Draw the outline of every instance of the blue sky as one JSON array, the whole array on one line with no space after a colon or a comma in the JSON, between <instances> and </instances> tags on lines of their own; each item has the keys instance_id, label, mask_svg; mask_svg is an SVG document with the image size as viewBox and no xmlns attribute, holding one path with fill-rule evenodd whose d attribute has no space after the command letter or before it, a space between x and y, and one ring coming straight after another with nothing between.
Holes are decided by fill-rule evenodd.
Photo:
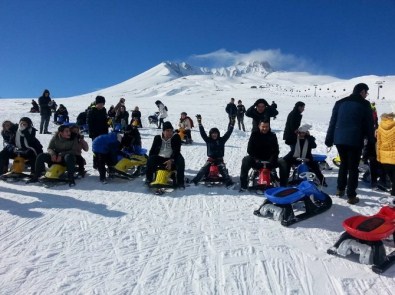
<instances>
[{"instance_id":1,"label":"blue sky","mask_svg":"<svg viewBox=\"0 0 395 295\"><path fill-rule=\"evenodd\" d=\"M119 83L147 70L163 61L185 61L198 66L225 66L242 59L268 59L277 70L303 70L318 74L327 74L347 78L371 74L380 75L395 75L395 0L253 0L249 1L213 0L56 0L0 0L0 97L38 97L46 87L53 97L64 97L86 93Z\"/></svg>"}]
</instances>

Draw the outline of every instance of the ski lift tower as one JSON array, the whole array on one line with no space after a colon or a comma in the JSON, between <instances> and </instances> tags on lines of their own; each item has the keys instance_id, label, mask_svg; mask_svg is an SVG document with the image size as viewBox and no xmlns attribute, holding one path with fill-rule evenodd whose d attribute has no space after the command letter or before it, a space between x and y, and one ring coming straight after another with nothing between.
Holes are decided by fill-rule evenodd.
<instances>
[{"instance_id":1,"label":"ski lift tower","mask_svg":"<svg viewBox=\"0 0 395 295\"><path fill-rule=\"evenodd\" d=\"M386 81L376 81L375 85L376 84L377 84L378 90L377 96L377 100L379 100L380 87L381 88L383 88L383 85L382 84Z\"/></svg>"}]
</instances>

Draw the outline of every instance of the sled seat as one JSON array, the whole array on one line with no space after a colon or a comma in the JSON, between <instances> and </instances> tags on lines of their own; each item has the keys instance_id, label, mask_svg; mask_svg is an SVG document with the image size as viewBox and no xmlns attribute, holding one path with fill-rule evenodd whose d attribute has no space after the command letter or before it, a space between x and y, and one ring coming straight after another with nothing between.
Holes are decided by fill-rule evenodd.
<instances>
[{"instance_id":1,"label":"sled seat","mask_svg":"<svg viewBox=\"0 0 395 295\"><path fill-rule=\"evenodd\" d=\"M378 213L372 216L354 216L343 221L343 226L345 231L355 238L360 239L366 241L379 241L386 238L395 232L395 208L387 206L382 207Z\"/></svg>"}]
</instances>

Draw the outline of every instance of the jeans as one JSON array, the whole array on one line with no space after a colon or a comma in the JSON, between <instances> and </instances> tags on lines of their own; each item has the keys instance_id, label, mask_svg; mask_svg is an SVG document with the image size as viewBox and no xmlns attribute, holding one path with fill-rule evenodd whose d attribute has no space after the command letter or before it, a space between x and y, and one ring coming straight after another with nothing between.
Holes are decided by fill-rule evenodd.
<instances>
[{"instance_id":1,"label":"jeans","mask_svg":"<svg viewBox=\"0 0 395 295\"><path fill-rule=\"evenodd\" d=\"M40 134L47 132L48 132L48 127L50 119L51 116L49 115L50 116L44 115L41 116L40 127Z\"/></svg>"}]
</instances>

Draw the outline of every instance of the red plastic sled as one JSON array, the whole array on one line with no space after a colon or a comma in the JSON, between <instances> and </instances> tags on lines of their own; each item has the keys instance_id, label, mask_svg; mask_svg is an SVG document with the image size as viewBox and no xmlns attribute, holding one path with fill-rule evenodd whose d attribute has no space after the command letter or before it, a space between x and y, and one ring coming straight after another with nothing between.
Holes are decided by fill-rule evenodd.
<instances>
[{"instance_id":1,"label":"red plastic sled","mask_svg":"<svg viewBox=\"0 0 395 295\"><path fill-rule=\"evenodd\" d=\"M354 216L345 220L343 224L345 231L355 238L360 239L366 241L379 241L388 237L395 232L395 208L387 206L382 207L378 213L372 216Z\"/></svg>"}]
</instances>

